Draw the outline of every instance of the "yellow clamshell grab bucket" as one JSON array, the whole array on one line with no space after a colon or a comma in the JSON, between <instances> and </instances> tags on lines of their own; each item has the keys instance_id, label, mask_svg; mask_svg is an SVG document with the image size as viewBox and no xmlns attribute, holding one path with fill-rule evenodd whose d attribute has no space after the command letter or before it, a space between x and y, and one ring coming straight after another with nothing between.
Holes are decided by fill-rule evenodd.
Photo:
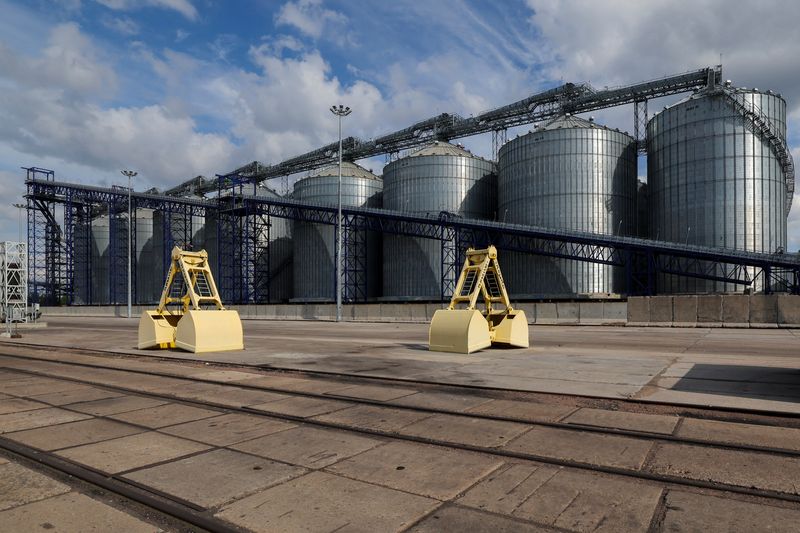
<instances>
[{"instance_id":1,"label":"yellow clamshell grab bucket","mask_svg":"<svg viewBox=\"0 0 800 533\"><path fill-rule=\"evenodd\" d=\"M523 310L512 309L497 259L497 249L493 246L481 250L467 249L464 265L448 308L435 311L429 330L429 350L434 351L461 353L470 353L497 344L525 348L529 347L529 335L527 319ZM485 311L476 310L478 296L483 296ZM503 304L503 309L493 309L492 304ZM467 304L467 308L457 309L457 304Z\"/></svg>"},{"instance_id":2,"label":"yellow clamshell grab bucket","mask_svg":"<svg viewBox=\"0 0 800 533\"><path fill-rule=\"evenodd\" d=\"M172 262L157 309L143 313L140 320L138 334L138 348L179 348L196 353L243 349L243 332L241 322L237 311L224 309L208 263L207 251L185 251L176 246L172 251ZM181 310L171 311L166 306L177 303L181 304ZM203 305L213 305L215 309L202 309Z\"/></svg>"}]
</instances>

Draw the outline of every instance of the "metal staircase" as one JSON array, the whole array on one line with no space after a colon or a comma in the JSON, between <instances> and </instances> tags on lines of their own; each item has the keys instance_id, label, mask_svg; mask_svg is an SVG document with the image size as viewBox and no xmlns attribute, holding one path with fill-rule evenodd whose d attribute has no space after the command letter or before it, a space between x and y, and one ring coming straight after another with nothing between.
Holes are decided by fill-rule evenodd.
<instances>
[{"instance_id":1,"label":"metal staircase","mask_svg":"<svg viewBox=\"0 0 800 533\"><path fill-rule=\"evenodd\" d=\"M731 105L744 119L749 129L767 141L780 163L784 175L786 192L785 207L785 212L788 216L791 207L795 188L795 173L793 159L783 135L755 103L747 101L744 93L740 93L730 87L720 87L721 91L726 97L725 101Z\"/></svg>"}]
</instances>

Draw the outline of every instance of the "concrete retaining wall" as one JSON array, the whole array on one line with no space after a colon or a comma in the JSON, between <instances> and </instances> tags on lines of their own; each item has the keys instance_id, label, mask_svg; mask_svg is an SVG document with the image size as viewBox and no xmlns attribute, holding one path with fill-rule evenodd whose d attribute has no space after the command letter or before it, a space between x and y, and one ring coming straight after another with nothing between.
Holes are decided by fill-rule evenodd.
<instances>
[{"instance_id":1,"label":"concrete retaining wall","mask_svg":"<svg viewBox=\"0 0 800 533\"><path fill-rule=\"evenodd\" d=\"M800 327L800 295L776 294L768 295L758 294L756 295L695 295L632 297L628 299L627 312L627 324L633 326L727 327L750 327L759 328Z\"/></svg>"},{"instance_id":2,"label":"concrete retaining wall","mask_svg":"<svg viewBox=\"0 0 800 533\"><path fill-rule=\"evenodd\" d=\"M521 303L515 307L524 310L530 324L545 325L612 325L686 327L753 327L757 328L800 327L800 296L778 294L774 295L696 295L632 297L626 301L576 301ZM343 318L349 321L404 322L427 323L437 309L444 308L443 304L409 303L369 303L343 306ZM243 319L290 320L335 320L335 304L278 304L263 305L229 306L238 310ZM42 308L43 316L126 316L126 306L47 307ZM151 306L133 306L133 313L136 317Z\"/></svg>"}]
</instances>

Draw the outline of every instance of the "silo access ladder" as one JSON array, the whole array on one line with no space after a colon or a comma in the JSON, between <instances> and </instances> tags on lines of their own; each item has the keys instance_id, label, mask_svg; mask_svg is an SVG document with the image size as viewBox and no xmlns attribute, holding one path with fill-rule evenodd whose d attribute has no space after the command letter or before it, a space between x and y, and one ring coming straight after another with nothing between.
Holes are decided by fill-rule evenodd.
<instances>
[{"instance_id":1,"label":"silo access ladder","mask_svg":"<svg viewBox=\"0 0 800 533\"><path fill-rule=\"evenodd\" d=\"M429 337L429 350L434 351L469 353L497 344L526 348L530 345L527 319L524 311L512 309L497 259L497 249L491 245L487 249L475 250L471 248L467 250L464 264L448 308L436 311L430 324ZM483 298L485 306L483 311L476 309L479 295ZM494 309L492 304L501 304L504 309ZM455 308L460 304L466 304L467 308L461 309Z\"/></svg>"},{"instance_id":2,"label":"silo access ladder","mask_svg":"<svg viewBox=\"0 0 800 533\"><path fill-rule=\"evenodd\" d=\"M726 96L726 100L747 122L753 132L767 140L780 163L784 175L786 192L785 211L788 216L791 207L795 188L795 172L793 159L785 140L769 118L765 115L755 103L746 101L743 96L731 89L722 86L721 91Z\"/></svg>"},{"instance_id":3,"label":"silo access ladder","mask_svg":"<svg viewBox=\"0 0 800 533\"><path fill-rule=\"evenodd\" d=\"M157 309L143 313L140 320L138 334L138 348L180 348L194 353L243 349L243 330L237 311L224 309L208 263L207 251L185 251L176 246L171 252L172 261ZM179 311L168 310L169 304L182 304ZM202 305L212 305L215 309L203 309Z\"/></svg>"}]
</instances>

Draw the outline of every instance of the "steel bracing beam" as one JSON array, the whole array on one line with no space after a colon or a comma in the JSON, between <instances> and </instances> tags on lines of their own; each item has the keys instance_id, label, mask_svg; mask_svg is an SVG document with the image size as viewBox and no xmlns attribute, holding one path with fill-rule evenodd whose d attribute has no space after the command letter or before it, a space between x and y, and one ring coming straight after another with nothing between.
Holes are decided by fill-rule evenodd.
<instances>
[{"instance_id":1,"label":"steel bracing beam","mask_svg":"<svg viewBox=\"0 0 800 533\"><path fill-rule=\"evenodd\" d=\"M351 301L360 301L365 257L363 233L371 231L439 240L442 247L442 296L449 295L465 247L492 244L498 248L556 258L611 265L624 269L628 275L628 294L655 294L657 274L670 274L751 286L758 275L765 279L764 289L800 293L800 257L796 254L768 254L713 248L643 239L461 218L445 212L434 215L420 215L374 208L344 206L342 210L346 232L346 293ZM269 228L272 217L332 225L336 225L337 211L335 206L307 203L285 198L257 196L255 182L251 177L227 175L219 178L217 198L202 200L133 193L134 205L164 211L169 207L184 213L204 213L217 218L219 280L230 304L269 301L268 284L263 277L269 276ZM28 179L29 220L38 215L43 220L33 228L53 228L53 222L42 214L42 208L54 218L55 205L81 201L89 211L92 205L106 205L111 218L125 219L127 192L123 191L70 184L48 180ZM60 250L37 248L48 235L46 231L31 241L30 273L44 273L60 256ZM63 238L57 225L49 234ZM117 254L126 259L121 247ZM126 243L123 236L117 242Z\"/></svg>"}]
</instances>

